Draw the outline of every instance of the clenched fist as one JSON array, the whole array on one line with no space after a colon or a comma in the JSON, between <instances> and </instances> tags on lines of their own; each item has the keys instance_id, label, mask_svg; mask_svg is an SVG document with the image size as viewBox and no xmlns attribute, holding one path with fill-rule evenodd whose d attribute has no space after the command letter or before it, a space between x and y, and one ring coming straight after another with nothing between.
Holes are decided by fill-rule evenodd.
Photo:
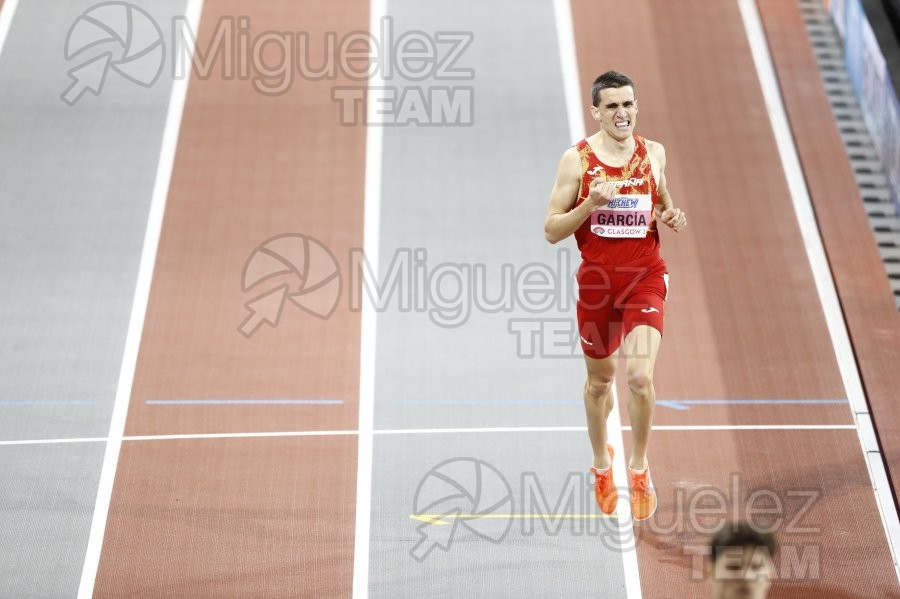
<instances>
[{"instance_id":1,"label":"clenched fist","mask_svg":"<svg viewBox=\"0 0 900 599\"><path fill-rule=\"evenodd\" d=\"M676 233L681 231L686 225L686 217L682 210L677 208L671 208L666 210L661 214L660 219L663 223L673 229Z\"/></svg>"},{"instance_id":2,"label":"clenched fist","mask_svg":"<svg viewBox=\"0 0 900 599\"><path fill-rule=\"evenodd\" d=\"M604 181L598 178L594 178L589 185L589 194L587 200L593 210L602 207L610 202L617 188L614 182Z\"/></svg>"}]
</instances>

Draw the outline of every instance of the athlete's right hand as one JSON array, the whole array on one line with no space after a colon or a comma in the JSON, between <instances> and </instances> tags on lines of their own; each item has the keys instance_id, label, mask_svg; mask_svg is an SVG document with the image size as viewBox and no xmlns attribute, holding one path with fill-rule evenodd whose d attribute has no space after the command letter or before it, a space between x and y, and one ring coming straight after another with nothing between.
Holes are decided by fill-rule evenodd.
<instances>
[{"instance_id":1,"label":"athlete's right hand","mask_svg":"<svg viewBox=\"0 0 900 599\"><path fill-rule=\"evenodd\" d=\"M591 205L592 209L600 208L609 203L616 191L616 187L614 183L609 181L604 181L599 178L594 178L589 185L589 194L587 200Z\"/></svg>"}]
</instances>

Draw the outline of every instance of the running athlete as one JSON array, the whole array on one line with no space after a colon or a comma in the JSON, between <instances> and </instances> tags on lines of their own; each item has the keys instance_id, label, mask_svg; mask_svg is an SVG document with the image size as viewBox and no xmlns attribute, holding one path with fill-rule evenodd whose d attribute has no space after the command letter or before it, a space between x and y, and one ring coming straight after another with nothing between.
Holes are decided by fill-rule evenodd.
<instances>
[{"instance_id":1,"label":"running athlete","mask_svg":"<svg viewBox=\"0 0 900 599\"><path fill-rule=\"evenodd\" d=\"M633 452L627 467L633 519L646 520L656 511L657 499L650 476L647 453L655 397L652 381L653 369L661 339L668 286L668 272L659 252L658 221L678 232L687 225L683 211L674 207L666 187L664 147L634 133L638 110L632 79L613 70L597 77L591 89L591 113L600 129L565 152L560 162L545 224L545 236L553 244L574 234L583 259L577 274L578 287L577 320L587 371L584 395L589 437L592 445L596 500L604 514L615 512L618 496L612 476L613 447L607 443L607 420L613 408L612 392L618 350L623 347L630 398L628 407L632 429Z\"/></svg>"}]
</instances>

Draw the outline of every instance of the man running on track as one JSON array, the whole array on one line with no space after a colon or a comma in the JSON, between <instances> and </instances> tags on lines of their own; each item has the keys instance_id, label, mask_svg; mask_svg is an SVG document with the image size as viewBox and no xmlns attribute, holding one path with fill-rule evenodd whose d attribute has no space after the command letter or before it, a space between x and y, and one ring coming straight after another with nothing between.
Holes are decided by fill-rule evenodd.
<instances>
[{"instance_id":1,"label":"man running on track","mask_svg":"<svg viewBox=\"0 0 900 599\"><path fill-rule=\"evenodd\" d=\"M638 112L633 81L625 75L611 71L598 76L592 87L590 114L600 124L599 131L566 151L560 162L545 224L546 239L553 244L574 234L583 259L577 275L579 291L577 321L587 368L584 396L590 441L592 445L596 500L604 513L611 514L616 510L617 492L612 477L613 447L607 444L607 420L613 408L612 391L617 353L621 344L625 356L630 400L628 405L634 447L628 470L633 519L646 520L656 511L657 502L646 457L655 398L652 380L654 365L661 339L668 284L667 268L659 253L658 221L678 232L686 226L685 213L674 207L666 188L664 147L633 133Z\"/></svg>"}]
</instances>

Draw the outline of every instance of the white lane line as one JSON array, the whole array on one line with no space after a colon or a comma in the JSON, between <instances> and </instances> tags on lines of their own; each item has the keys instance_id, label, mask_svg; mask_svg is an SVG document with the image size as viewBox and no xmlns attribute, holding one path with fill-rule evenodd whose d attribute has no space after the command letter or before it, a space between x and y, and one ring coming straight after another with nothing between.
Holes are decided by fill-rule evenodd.
<instances>
[{"instance_id":1,"label":"white lane line","mask_svg":"<svg viewBox=\"0 0 900 599\"><path fill-rule=\"evenodd\" d=\"M200 433L122 436L121 441L127 442L144 441L263 438L349 436L361 434L359 430L311 430L302 431L246 432L224 433ZM586 426L559 426L557 427L496 427L472 428L395 429L370 430L371 435L407 435L452 434L543 433L576 432L583 433L587 431ZM855 430L857 425L846 425L655 425L653 431L770 431L813 430L823 431L832 430ZM67 438L12 440L0 441L0 446L15 446L105 442L111 439L104 437L89 437L87 438ZM620 426L621 431L631 431L631 426Z\"/></svg>"},{"instance_id":2,"label":"white lane line","mask_svg":"<svg viewBox=\"0 0 900 599\"><path fill-rule=\"evenodd\" d=\"M0 11L0 55L1 57L4 48L6 39L18 4L18 0L5 0Z\"/></svg>"},{"instance_id":3,"label":"white lane line","mask_svg":"<svg viewBox=\"0 0 900 599\"><path fill-rule=\"evenodd\" d=\"M364 599L368 597L373 451L376 331L376 312L371 300L366 293L362 293L359 384L358 444L354 558L352 589L352 599ZM383 128L377 125L369 127L368 123L377 121L378 104L372 94L370 89L384 86L384 73L379 68L369 81L366 121L366 155L364 189L363 255L373 271L378 277L383 149ZM370 34L379 36L382 20L387 14L387 0L370 0Z\"/></svg>"},{"instance_id":4,"label":"white lane line","mask_svg":"<svg viewBox=\"0 0 900 599\"><path fill-rule=\"evenodd\" d=\"M580 86L571 6L569 0L553 0L556 29L560 58L560 63L565 99L570 141L573 145L585 137L585 131L582 98Z\"/></svg>"},{"instance_id":5,"label":"white lane line","mask_svg":"<svg viewBox=\"0 0 900 599\"><path fill-rule=\"evenodd\" d=\"M136 286L117 389L113 407L109 435L105 452L78 594L78 599L89 599L93 594L121 446L142 334L165 208L190 76L173 82L147 224ZM197 32L203 0L189 0L186 9L186 19L192 31Z\"/></svg>"},{"instance_id":6,"label":"white lane line","mask_svg":"<svg viewBox=\"0 0 900 599\"><path fill-rule=\"evenodd\" d=\"M756 430L765 431L798 430L856 430L857 426L853 424L834 425L768 424L760 425L654 425L653 431L752 431ZM506 427L423 429L389 429L375 430L374 435L429 434L486 433L517 433L534 432L543 433L566 432L587 432L586 426L559 426L555 427ZM632 426L616 424L610 424L610 430L614 427L618 430L618 441L621 447L621 431L632 431Z\"/></svg>"},{"instance_id":7,"label":"white lane line","mask_svg":"<svg viewBox=\"0 0 900 599\"><path fill-rule=\"evenodd\" d=\"M0 441L0 447L5 446L18 446L41 445L66 444L91 443L107 442L109 438L103 437L92 437L88 438L69 438L39 439L15 440Z\"/></svg>"},{"instance_id":8,"label":"white lane line","mask_svg":"<svg viewBox=\"0 0 900 599\"><path fill-rule=\"evenodd\" d=\"M868 415L868 409L861 381L840 304L815 217L811 201L783 102L782 97L755 0L738 0L742 17L765 102L799 226L843 382L856 422L861 426L871 426L869 419L859 417ZM897 550L900 545L900 529L896 508L889 487L875 482L882 479L883 462L879 454L877 460L871 459L874 452L869 452L867 461L869 473L888 542L894 561L895 573L900 581ZM858 430L861 445L866 452L865 439L869 432Z\"/></svg>"},{"instance_id":9,"label":"white lane line","mask_svg":"<svg viewBox=\"0 0 900 599\"><path fill-rule=\"evenodd\" d=\"M586 136L583 107L571 8L570 0L554 0L553 4L559 49L569 133L571 143L575 143ZM617 507L622 553L626 599L641 599L642 595L636 550L636 537L634 533L629 501L619 501ZM615 447L619 448L613 461L613 474L619 485L627 484L626 466L624 457L622 431L619 410L620 405L614 384L612 392L616 410L608 420L608 440Z\"/></svg>"},{"instance_id":10,"label":"white lane line","mask_svg":"<svg viewBox=\"0 0 900 599\"><path fill-rule=\"evenodd\" d=\"M768 431L791 430L856 430L857 426L853 424L837 425L794 425L789 424L785 425L653 425L653 431L749 431L757 430ZM622 430L631 430L631 426L624 426Z\"/></svg>"}]
</instances>

